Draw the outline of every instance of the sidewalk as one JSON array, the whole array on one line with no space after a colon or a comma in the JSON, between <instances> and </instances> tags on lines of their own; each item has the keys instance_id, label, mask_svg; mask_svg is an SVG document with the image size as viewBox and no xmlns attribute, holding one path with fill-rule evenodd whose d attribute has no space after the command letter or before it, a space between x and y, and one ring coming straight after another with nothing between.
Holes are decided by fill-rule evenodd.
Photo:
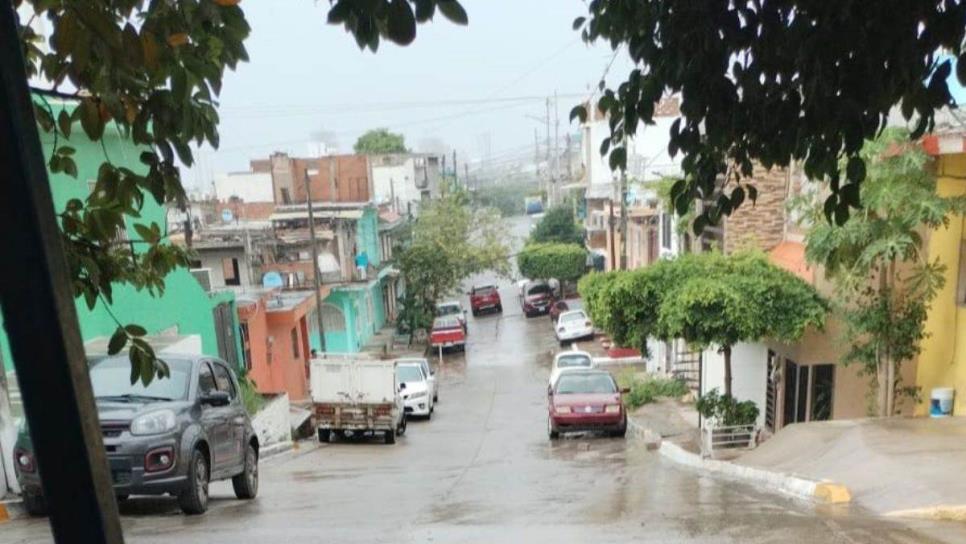
<instances>
[{"instance_id":1,"label":"sidewalk","mask_svg":"<svg viewBox=\"0 0 966 544\"><path fill-rule=\"evenodd\" d=\"M629 415L637 423L642 427L659 435L662 440L675 444L687 451L696 454L700 452L700 434L698 428L698 415L692 403L684 403L675 399L659 399L656 401L642 406Z\"/></svg>"}]
</instances>

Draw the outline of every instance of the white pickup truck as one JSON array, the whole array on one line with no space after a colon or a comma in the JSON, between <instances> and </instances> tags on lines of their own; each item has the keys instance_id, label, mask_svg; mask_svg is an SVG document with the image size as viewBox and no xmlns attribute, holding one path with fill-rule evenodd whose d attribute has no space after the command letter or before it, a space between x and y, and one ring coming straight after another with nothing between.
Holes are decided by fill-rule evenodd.
<instances>
[{"instance_id":1,"label":"white pickup truck","mask_svg":"<svg viewBox=\"0 0 966 544\"><path fill-rule=\"evenodd\" d=\"M402 435L407 428L403 402L396 379L395 362L367 359L336 358L330 359L312 359L310 366L310 387L320 442L328 442L333 432L342 434L349 430L355 433L371 432L375 434L382 433L387 444L394 444L397 435Z\"/></svg>"}]
</instances>

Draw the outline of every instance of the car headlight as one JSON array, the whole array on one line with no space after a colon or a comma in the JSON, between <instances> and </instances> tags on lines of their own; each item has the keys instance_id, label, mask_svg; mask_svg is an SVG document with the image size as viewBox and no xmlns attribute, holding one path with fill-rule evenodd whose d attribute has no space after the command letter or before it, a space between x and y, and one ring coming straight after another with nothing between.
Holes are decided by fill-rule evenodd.
<instances>
[{"instance_id":1,"label":"car headlight","mask_svg":"<svg viewBox=\"0 0 966 544\"><path fill-rule=\"evenodd\" d=\"M556 407L555 408L555 412L560 413L571 413L572 411L570 406L558 406Z\"/></svg>"},{"instance_id":2,"label":"car headlight","mask_svg":"<svg viewBox=\"0 0 966 544\"><path fill-rule=\"evenodd\" d=\"M159 434L173 430L176 425L176 418L175 413L171 410L160 410L137 417L132 421L130 431L134 435L150 435Z\"/></svg>"},{"instance_id":3,"label":"car headlight","mask_svg":"<svg viewBox=\"0 0 966 544\"><path fill-rule=\"evenodd\" d=\"M605 413L620 413L621 409L620 405L616 404L612 405L607 405L605 408Z\"/></svg>"},{"instance_id":4,"label":"car headlight","mask_svg":"<svg viewBox=\"0 0 966 544\"><path fill-rule=\"evenodd\" d=\"M419 391L421 392L417 392L410 395L410 399L415 399L422 398L427 396L427 392L425 391Z\"/></svg>"}]
</instances>

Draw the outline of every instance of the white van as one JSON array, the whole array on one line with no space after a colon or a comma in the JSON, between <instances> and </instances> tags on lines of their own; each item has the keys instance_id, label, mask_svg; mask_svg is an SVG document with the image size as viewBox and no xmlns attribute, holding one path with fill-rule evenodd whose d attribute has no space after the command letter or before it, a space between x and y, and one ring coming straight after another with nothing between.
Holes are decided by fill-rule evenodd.
<instances>
[{"instance_id":1,"label":"white van","mask_svg":"<svg viewBox=\"0 0 966 544\"><path fill-rule=\"evenodd\" d=\"M396 379L395 361L356 359L324 358L311 360L310 369L310 387L320 442L330 441L332 432L363 432L382 433L387 444L395 443L396 436L403 434L407 428L403 402Z\"/></svg>"}]
</instances>

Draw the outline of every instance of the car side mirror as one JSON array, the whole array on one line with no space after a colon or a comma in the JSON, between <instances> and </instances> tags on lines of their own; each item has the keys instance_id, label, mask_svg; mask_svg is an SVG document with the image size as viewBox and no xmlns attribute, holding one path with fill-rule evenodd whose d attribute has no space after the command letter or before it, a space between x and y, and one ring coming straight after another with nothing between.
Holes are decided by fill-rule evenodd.
<instances>
[{"instance_id":1,"label":"car side mirror","mask_svg":"<svg viewBox=\"0 0 966 544\"><path fill-rule=\"evenodd\" d=\"M621 394L629 394L631 391L631 389L629 388L622 388L620 391Z\"/></svg>"},{"instance_id":2,"label":"car side mirror","mask_svg":"<svg viewBox=\"0 0 966 544\"><path fill-rule=\"evenodd\" d=\"M406 389L406 383L400 383L399 388L400 391Z\"/></svg>"},{"instance_id":3,"label":"car side mirror","mask_svg":"<svg viewBox=\"0 0 966 544\"><path fill-rule=\"evenodd\" d=\"M201 396L199 400L204 405L209 405L215 407L228 405L231 401L230 396L226 391L212 391Z\"/></svg>"}]
</instances>

